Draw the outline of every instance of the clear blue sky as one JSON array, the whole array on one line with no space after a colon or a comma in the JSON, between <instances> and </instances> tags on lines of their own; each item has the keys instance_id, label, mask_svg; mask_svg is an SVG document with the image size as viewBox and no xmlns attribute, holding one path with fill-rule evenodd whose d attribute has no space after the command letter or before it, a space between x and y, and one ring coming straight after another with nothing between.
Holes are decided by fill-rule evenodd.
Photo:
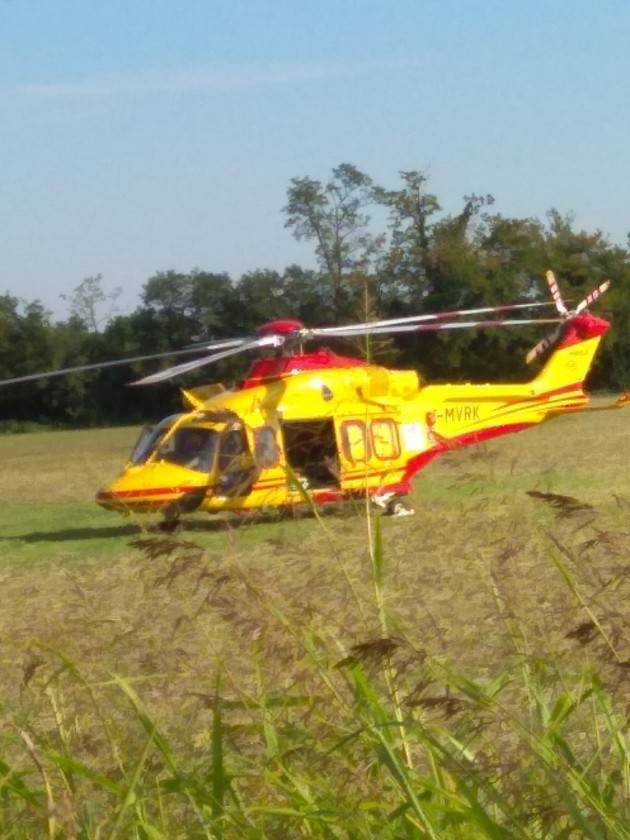
<instances>
[{"instance_id":1,"label":"clear blue sky","mask_svg":"<svg viewBox=\"0 0 630 840\"><path fill-rule=\"evenodd\" d=\"M577 227L601 228L622 245L630 228L630 4L625 0L458 0L322 0L306 3L295 0L0 0L0 289L27 299L39 298L59 315L65 311L58 298L87 276L102 272L107 287L125 286L124 308L135 306L142 283L156 270L201 268L238 274L257 267L282 268L291 261L313 264L312 248L293 242L281 213L290 177L304 175L325 179L334 165L349 160L385 186L396 186L399 169L423 169L447 211L456 212L465 193L493 193L499 213L542 217L551 206L575 213Z\"/></svg>"}]
</instances>

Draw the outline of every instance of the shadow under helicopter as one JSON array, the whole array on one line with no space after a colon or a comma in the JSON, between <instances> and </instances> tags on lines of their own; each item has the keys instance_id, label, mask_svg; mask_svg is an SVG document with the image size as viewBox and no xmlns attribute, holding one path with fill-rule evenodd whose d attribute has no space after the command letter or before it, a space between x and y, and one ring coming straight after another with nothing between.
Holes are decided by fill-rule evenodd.
<instances>
[{"instance_id":1,"label":"shadow under helicopter","mask_svg":"<svg viewBox=\"0 0 630 840\"><path fill-rule=\"evenodd\" d=\"M168 518L148 523L127 523L114 525L76 528L61 528L57 530L39 531L0 537L0 543L31 544L50 542L78 542L111 538L135 537L141 534L188 533L213 533L226 532L248 526L279 523L283 521L315 518L313 511L309 506L297 504L285 507L265 510L260 508L239 514L221 513L208 519L191 519L184 517L192 511L181 508L181 514L172 520ZM318 506L316 516L353 517L363 505L355 500L348 500L344 502L334 502ZM264 391L263 404L267 402L275 409L282 400L286 390L286 384L275 382L273 389L267 386ZM286 449L300 449L289 441ZM305 465L301 462L291 466L303 469Z\"/></svg>"},{"instance_id":2,"label":"shadow under helicopter","mask_svg":"<svg viewBox=\"0 0 630 840\"><path fill-rule=\"evenodd\" d=\"M72 528L62 528L58 530L36 531L0 537L0 543L24 543L29 544L52 541L57 542L77 542L109 538L134 537L142 533L159 534L172 529L161 522L145 525L131 524L94 527ZM254 519L226 519L205 521L185 520L180 518L172 530L177 533L186 532L220 532L253 524ZM271 521L271 518L258 517L256 522Z\"/></svg>"},{"instance_id":3,"label":"shadow under helicopter","mask_svg":"<svg viewBox=\"0 0 630 840\"><path fill-rule=\"evenodd\" d=\"M180 518L175 522L161 521L144 524L129 523L116 525L75 528L61 528L57 530L35 531L7 536L0 536L0 543L33 544L48 542L78 542L111 538L136 537L141 534L188 533L219 533L254 526L314 518L313 512L306 508L298 508L290 511L268 513L256 511L249 515L210 519L207 520ZM318 510L318 516L352 517L357 512L354 505L346 503L326 505Z\"/></svg>"}]
</instances>

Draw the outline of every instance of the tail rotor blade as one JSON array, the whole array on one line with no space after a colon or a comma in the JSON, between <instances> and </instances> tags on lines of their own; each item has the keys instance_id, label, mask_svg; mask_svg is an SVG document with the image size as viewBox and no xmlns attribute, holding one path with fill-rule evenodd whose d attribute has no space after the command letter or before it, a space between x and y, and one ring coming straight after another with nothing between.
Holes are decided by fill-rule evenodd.
<instances>
[{"instance_id":1,"label":"tail rotor blade","mask_svg":"<svg viewBox=\"0 0 630 840\"><path fill-rule=\"evenodd\" d=\"M559 337L562 331L561 325L559 327L547 336L546 336L533 347L526 355L526 363L531 364L536 359L543 355L547 350L553 346Z\"/></svg>"},{"instance_id":2,"label":"tail rotor blade","mask_svg":"<svg viewBox=\"0 0 630 840\"><path fill-rule=\"evenodd\" d=\"M575 313L578 314L589 307L593 303L607 291L611 284L609 280L607 280L593 290L576 306Z\"/></svg>"},{"instance_id":3,"label":"tail rotor blade","mask_svg":"<svg viewBox=\"0 0 630 840\"><path fill-rule=\"evenodd\" d=\"M553 301L559 314L564 317L568 314L568 310L564 303L553 271L549 270L546 273L546 277Z\"/></svg>"},{"instance_id":4,"label":"tail rotor blade","mask_svg":"<svg viewBox=\"0 0 630 840\"><path fill-rule=\"evenodd\" d=\"M527 354L525 359L527 364L531 364L534 360L543 355L552 343L549 337L545 337L535 345Z\"/></svg>"}]
</instances>

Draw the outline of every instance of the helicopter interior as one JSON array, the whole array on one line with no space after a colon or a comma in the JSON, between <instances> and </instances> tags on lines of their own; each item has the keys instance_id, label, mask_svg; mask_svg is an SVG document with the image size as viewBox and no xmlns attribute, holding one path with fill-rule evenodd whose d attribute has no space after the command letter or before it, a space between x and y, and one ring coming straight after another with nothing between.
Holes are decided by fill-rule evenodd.
<instances>
[{"instance_id":1,"label":"helicopter interior","mask_svg":"<svg viewBox=\"0 0 630 840\"><path fill-rule=\"evenodd\" d=\"M332 419L295 421L281 422L286 460L300 480L304 480L309 488L340 487L339 462L334 423Z\"/></svg>"},{"instance_id":2,"label":"helicopter interior","mask_svg":"<svg viewBox=\"0 0 630 840\"><path fill-rule=\"evenodd\" d=\"M162 460L197 471L207 473L212 469L220 434L216 430L187 426L183 426L178 429L161 444L158 449L158 457Z\"/></svg>"}]
</instances>

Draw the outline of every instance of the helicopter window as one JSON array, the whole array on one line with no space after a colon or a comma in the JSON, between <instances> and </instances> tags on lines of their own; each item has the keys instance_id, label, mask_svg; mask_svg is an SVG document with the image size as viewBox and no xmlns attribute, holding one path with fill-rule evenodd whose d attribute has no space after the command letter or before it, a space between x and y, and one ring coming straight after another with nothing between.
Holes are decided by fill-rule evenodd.
<instances>
[{"instance_id":1,"label":"helicopter window","mask_svg":"<svg viewBox=\"0 0 630 840\"><path fill-rule=\"evenodd\" d=\"M255 459L258 466L262 468L269 468L277 465L279 461L279 451L274 431L270 426L264 426L254 430L255 452Z\"/></svg>"},{"instance_id":2,"label":"helicopter window","mask_svg":"<svg viewBox=\"0 0 630 840\"><path fill-rule=\"evenodd\" d=\"M352 463L359 463L366 462L370 456L370 448L369 441L367 437L365 424L361 421L357 420L349 420L343 422L341 426L341 432L343 451L345 458Z\"/></svg>"},{"instance_id":3,"label":"helicopter window","mask_svg":"<svg viewBox=\"0 0 630 840\"><path fill-rule=\"evenodd\" d=\"M282 431L287 462L299 479L309 487L322 487L339 486L339 467L337 445L335 435L334 423L332 419L311 421L289 421L282 423Z\"/></svg>"},{"instance_id":4,"label":"helicopter window","mask_svg":"<svg viewBox=\"0 0 630 840\"><path fill-rule=\"evenodd\" d=\"M154 426L148 426L143 429L132 451L130 458L131 463L135 465L140 465L146 462L147 459L170 426L182 415L180 414L176 414L166 417Z\"/></svg>"},{"instance_id":5,"label":"helicopter window","mask_svg":"<svg viewBox=\"0 0 630 840\"><path fill-rule=\"evenodd\" d=\"M159 450L159 455L162 460L200 472L209 472L212 468L219 435L215 430L189 426L183 426L178 428Z\"/></svg>"},{"instance_id":6,"label":"helicopter window","mask_svg":"<svg viewBox=\"0 0 630 840\"><path fill-rule=\"evenodd\" d=\"M222 438L219 452L218 465L219 472L223 472L231 467L239 458L239 457L248 453L249 449L244 429L239 427L231 429L225 433Z\"/></svg>"},{"instance_id":7,"label":"helicopter window","mask_svg":"<svg viewBox=\"0 0 630 840\"><path fill-rule=\"evenodd\" d=\"M219 475L217 481L217 492L223 496L245 496L251 491L257 472L251 456L248 441L244 428L237 426L225 432L221 439L218 458L218 465Z\"/></svg>"},{"instance_id":8,"label":"helicopter window","mask_svg":"<svg viewBox=\"0 0 630 840\"><path fill-rule=\"evenodd\" d=\"M390 419L381 419L372 421L370 429L373 449L375 456L382 460L394 459L400 457L400 448L397 429L395 422Z\"/></svg>"}]
</instances>

